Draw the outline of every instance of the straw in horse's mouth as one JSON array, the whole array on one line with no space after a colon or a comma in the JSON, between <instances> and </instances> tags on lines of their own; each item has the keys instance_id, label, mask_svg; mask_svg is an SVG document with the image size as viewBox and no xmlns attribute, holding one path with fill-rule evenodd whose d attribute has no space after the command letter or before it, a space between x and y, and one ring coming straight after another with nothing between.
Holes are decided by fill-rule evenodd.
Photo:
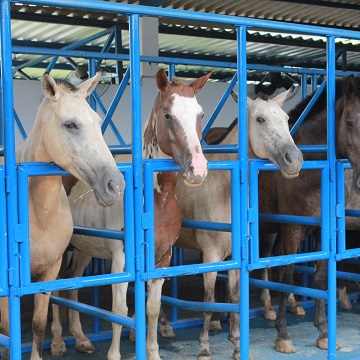
<instances>
[{"instance_id":1,"label":"straw in horse's mouth","mask_svg":"<svg viewBox=\"0 0 360 360\"><path fill-rule=\"evenodd\" d=\"M91 189L89 190L85 193L79 196L74 202L74 204L79 200L86 196L88 193L95 191L95 189Z\"/></svg>"}]
</instances>

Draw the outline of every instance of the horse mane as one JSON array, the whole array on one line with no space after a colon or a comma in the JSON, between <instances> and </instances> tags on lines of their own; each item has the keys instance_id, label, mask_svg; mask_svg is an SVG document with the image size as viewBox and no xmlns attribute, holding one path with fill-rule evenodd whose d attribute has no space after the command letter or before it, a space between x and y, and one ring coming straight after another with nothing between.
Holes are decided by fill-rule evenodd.
<instances>
[{"instance_id":1,"label":"horse mane","mask_svg":"<svg viewBox=\"0 0 360 360\"><path fill-rule=\"evenodd\" d=\"M309 95L288 112L289 118L289 125L294 125L300 116L315 94L314 92ZM327 94L326 87L321 95L312 107L310 111L304 121L310 119L319 114L326 109L327 103L326 98ZM337 101L344 93L343 85L345 78L341 79L337 79L335 83L335 96ZM360 89L360 82L358 81L359 85L356 87ZM355 78L359 80L360 78Z\"/></svg>"},{"instance_id":2,"label":"horse mane","mask_svg":"<svg viewBox=\"0 0 360 360\"><path fill-rule=\"evenodd\" d=\"M76 86L69 81L65 79L57 79L55 80L57 84L57 85L62 86L69 91L74 93L78 90L77 86Z\"/></svg>"}]
</instances>

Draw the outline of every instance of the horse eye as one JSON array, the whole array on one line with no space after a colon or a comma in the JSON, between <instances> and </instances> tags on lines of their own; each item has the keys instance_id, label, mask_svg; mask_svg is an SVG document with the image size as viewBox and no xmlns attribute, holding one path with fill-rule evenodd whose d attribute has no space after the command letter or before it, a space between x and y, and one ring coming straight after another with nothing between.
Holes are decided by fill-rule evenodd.
<instances>
[{"instance_id":1,"label":"horse eye","mask_svg":"<svg viewBox=\"0 0 360 360\"><path fill-rule=\"evenodd\" d=\"M68 121L69 122L67 122L64 124L66 128L70 130L73 129L78 129L78 125L77 127L76 123Z\"/></svg>"},{"instance_id":2,"label":"horse eye","mask_svg":"<svg viewBox=\"0 0 360 360\"><path fill-rule=\"evenodd\" d=\"M168 113L166 113L165 115L165 119L169 120L173 117Z\"/></svg>"},{"instance_id":3,"label":"horse eye","mask_svg":"<svg viewBox=\"0 0 360 360\"><path fill-rule=\"evenodd\" d=\"M346 121L346 126L349 127L353 127L353 122L349 120Z\"/></svg>"},{"instance_id":4,"label":"horse eye","mask_svg":"<svg viewBox=\"0 0 360 360\"><path fill-rule=\"evenodd\" d=\"M258 123L264 123L265 121L266 120L262 117L257 117L256 120Z\"/></svg>"}]
</instances>

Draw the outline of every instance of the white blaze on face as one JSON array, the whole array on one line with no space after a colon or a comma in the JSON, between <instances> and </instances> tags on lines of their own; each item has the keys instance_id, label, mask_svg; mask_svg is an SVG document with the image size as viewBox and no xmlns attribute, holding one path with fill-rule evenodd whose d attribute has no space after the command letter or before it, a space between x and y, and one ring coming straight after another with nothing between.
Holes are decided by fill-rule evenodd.
<instances>
[{"instance_id":1,"label":"white blaze on face","mask_svg":"<svg viewBox=\"0 0 360 360\"><path fill-rule=\"evenodd\" d=\"M177 94L172 94L173 101L173 105L171 111L172 113L177 119L182 126L187 144L192 155L192 163L194 170L194 175L203 175L207 170L207 162L202 153L199 140L198 135L196 131L196 124L198 115L202 113L202 108L197 101L195 97L190 98L190 97L181 96Z\"/></svg>"}]
</instances>

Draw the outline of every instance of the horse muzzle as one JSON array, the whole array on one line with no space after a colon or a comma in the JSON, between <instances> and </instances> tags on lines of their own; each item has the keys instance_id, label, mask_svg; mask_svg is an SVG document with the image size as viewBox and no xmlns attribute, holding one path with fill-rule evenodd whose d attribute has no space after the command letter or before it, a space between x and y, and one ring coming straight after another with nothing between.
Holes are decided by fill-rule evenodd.
<instances>
[{"instance_id":1,"label":"horse muzzle","mask_svg":"<svg viewBox=\"0 0 360 360\"><path fill-rule=\"evenodd\" d=\"M125 187L124 180L122 175L119 171L111 177L110 180L104 178L104 186L94 188L94 194L97 202L100 206L105 207L111 206L115 204L120 198L123 193Z\"/></svg>"},{"instance_id":2,"label":"horse muzzle","mask_svg":"<svg viewBox=\"0 0 360 360\"><path fill-rule=\"evenodd\" d=\"M199 161L199 159L195 164L194 160L187 163L184 169L181 169L182 176L185 184L189 186L194 186L201 185L205 179L208 171L207 161L203 156L203 161Z\"/></svg>"},{"instance_id":3,"label":"horse muzzle","mask_svg":"<svg viewBox=\"0 0 360 360\"><path fill-rule=\"evenodd\" d=\"M303 162L303 156L301 152L298 148L296 148L286 152L282 155L281 161L277 162L282 174L285 178L290 179L297 177L299 175Z\"/></svg>"}]
</instances>

